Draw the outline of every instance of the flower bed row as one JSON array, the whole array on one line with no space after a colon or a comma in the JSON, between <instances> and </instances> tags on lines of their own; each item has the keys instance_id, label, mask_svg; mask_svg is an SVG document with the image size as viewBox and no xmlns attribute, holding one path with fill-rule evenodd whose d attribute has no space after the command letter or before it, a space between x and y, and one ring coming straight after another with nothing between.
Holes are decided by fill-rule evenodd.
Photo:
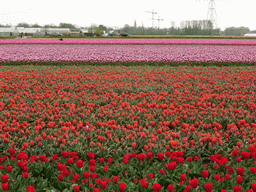
<instances>
[{"instance_id":1,"label":"flower bed row","mask_svg":"<svg viewBox=\"0 0 256 192\"><path fill-rule=\"evenodd\" d=\"M237 163L233 160L233 164L228 165L229 161L224 155L222 158L220 154L212 155L208 158L211 160L209 164L202 166L202 162L198 156L183 158L184 153L181 151L173 152L167 151L164 153L159 152L156 156L151 152L137 154L134 152L123 156L123 163L110 157L106 159L90 152L82 159L78 156L77 152L61 151L61 155L53 154L51 158L47 158L43 155L37 156L34 155L30 157L23 151L17 154L14 148L9 148L9 154L4 156L4 158L0 157L0 168L2 187L2 191L16 191L20 188L27 192L46 190L75 191L83 191L87 190L100 191L127 191L125 189L139 191L152 191L157 192L165 190L170 192L175 191L183 191L188 192L196 190L201 191L211 192L211 190L225 192L231 189L235 192L248 191L256 191L256 168L250 155L256 160L256 148L250 147L248 152L243 150L240 154L243 158L238 157L239 152L235 149L231 154L236 158Z\"/></svg>"},{"instance_id":2,"label":"flower bed row","mask_svg":"<svg viewBox=\"0 0 256 192\"><path fill-rule=\"evenodd\" d=\"M126 45L139 44L143 45L147 44L162 45L193 45L191 44L198 45L256 45L256 41L254 40L212 40L206 39L208 40L192 39L146 39L139 39L141 40L135 39L65 39L61 41L57 38L55 39L0 39L0 44L98 44L102 45L107 44L115 45L120 44L128 44Z\"/></svg>"},{"instance_id":3,"label":"flower bed row","mask_svg":"<svg viewBox=\"0 0 256 192\"><path fill-rule=\"evenodd\" d=\"M155 67L143 66L131 67L117 66L113 67L109 66L100 67L88 66L79 67L75 66L58 67L50 66L1 66L0 71L0 172L2 189L12 191L43 191L47 190L70 191L105 191L221 191L255 191L256 142L255 137L256 124L255 120L256 108L255 102L256 92L255 66L245 67L211 67L203 68L182 66L176 67Z\"/></svg>"},{"instance_id":4,"label":"flower bed row","mask_svg":"<svg viewBox=\"0 0 256 192\"><path fill-rule=\"evenodd\" d=\"M163 63L187 63L191 62L200 63L248 63L255 64L256 60L256 46L232 46L204 45L206 46L198 45L122 45L2 45L0 48L0 62L21 61L29 62L33 61L52 62L60 62L64 61L75 62L83 62L116 63L118 62L123 63L127 62L134 63L139 63L143 62L148 63L152 62Z\"/></svg>"}]
</instances>

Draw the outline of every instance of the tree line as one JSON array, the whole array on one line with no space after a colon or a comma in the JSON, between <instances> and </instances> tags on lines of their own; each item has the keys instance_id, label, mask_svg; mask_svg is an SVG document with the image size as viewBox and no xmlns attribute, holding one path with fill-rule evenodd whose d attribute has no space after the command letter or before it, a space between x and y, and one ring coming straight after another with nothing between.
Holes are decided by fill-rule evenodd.
<instances>
[{"instance_id":1,"label":"tree line","mask_svg":"<svg viewBox=\"0 0 256 192\"><path fill-rule=\"evenodd\" d=\"M135 20L134 26L129 26L131 25L125 24L122 28L115 30L113 28L102 25L93 24L89 27L80 27L85 28L89 30L89 32L99 34L108 33L114 30L117 33L126 33L132 35L216 35L239 36L243 36L248 33L256 33L256 30L252 31L247 27L227 27L224 31L220 31L220 29L213 29L213 23L209 20L186 20L180 22L180 27L175 27L175 22L171 22L171 28L155 28L151 27L137 26ZM38 24L29 24L24 22L19 24L15 27L36 28L65 28L76 29L76 26L70 23L60 23L58 26L53 24L49 24L42 26ZM12 27L5 24L5 26L0 24L0 27Z\"/></svg>"}]
</instances>

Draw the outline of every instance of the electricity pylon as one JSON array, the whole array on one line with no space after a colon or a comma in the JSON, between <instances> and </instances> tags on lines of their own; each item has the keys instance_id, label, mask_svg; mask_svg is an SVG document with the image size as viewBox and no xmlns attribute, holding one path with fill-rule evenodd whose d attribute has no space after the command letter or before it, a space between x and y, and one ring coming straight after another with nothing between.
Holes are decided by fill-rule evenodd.
<instances>
[{"instance_id":1,"label":"electricity pylon","mask_svg":"<svg viewBox=\"0 0 256 192\"><path fill-rule=\"evenodd\" d=\"M216 10L216 6L215 1L217 0L209 0L208 6L207 19L208 20L210 20L213 26L213 28L216 28L214 29L218 28L218 24L216 23L218 23Z\"/></svg>"}]
</instances>

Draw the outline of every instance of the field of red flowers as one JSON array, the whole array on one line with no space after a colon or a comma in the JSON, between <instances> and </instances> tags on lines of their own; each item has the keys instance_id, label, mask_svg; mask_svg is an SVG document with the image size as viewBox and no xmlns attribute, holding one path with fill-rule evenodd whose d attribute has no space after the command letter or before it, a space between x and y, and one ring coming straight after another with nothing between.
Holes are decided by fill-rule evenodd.
<instances>
[{"instance_id":1,"label":"field of red flowers","mask_svg":"<svg viewBox=\"0 0 256 192\"><path fill-rule=\"evenodd\" d=\"M64 67L52 66L0 66L0 175L1 191L23 192L86 191L135 191L146 192L150 191L159 192L168 191L179 192L213 192L217 191L256 192L256 141L255 137L256 123L255 117L256 113L256 66L236 67L199 67L183 66L175 67L165 66L161 67L147 66L105 66L101 67L89 66L68 66Z\"/></svg>"}]
</instances>

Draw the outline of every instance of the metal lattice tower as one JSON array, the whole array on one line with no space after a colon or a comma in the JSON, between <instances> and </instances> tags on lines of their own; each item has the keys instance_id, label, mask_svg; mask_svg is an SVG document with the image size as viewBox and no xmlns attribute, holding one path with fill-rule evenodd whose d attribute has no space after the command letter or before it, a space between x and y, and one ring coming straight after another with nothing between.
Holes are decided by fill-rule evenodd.
<instances>
[{"instance_id":1,"label":"metal lattice tower","mask_svg":"<svg viewBox=\"0 0 256 192\"><path fill-rule=\"evenodd\" d=\"M218 28L218 24L216 23L218 23L216 10L216 6L215 1L217 0L209 0L208 6L207 19L208 20L210 20L212 22L213 26L214 29ZM201 0L197 0L199 1Z\"/></svg>"},{"instance_id":2,"label":"metal lattice tower","mask_svg":"<svg viewBox=\"0 0 256 192\"><path fill-rule=\"evenodd\" d=\"M215 0L209 0L208 9L207 20L210 20L212 22L213 26L213 28L216 28L214 29L218 28L217 20L216 7Z\"/></svg>"}]
</instances>

